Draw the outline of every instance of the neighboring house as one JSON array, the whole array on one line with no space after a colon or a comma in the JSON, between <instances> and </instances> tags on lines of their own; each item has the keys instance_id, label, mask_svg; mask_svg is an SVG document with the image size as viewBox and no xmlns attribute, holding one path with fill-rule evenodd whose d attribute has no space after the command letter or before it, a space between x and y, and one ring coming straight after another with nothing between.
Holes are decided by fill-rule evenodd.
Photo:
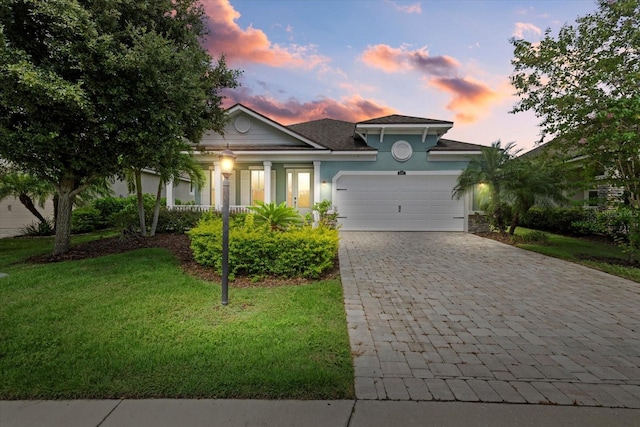
<instances>
[{"instance_id":1,"label":"neighboring house","mask_svg":"<svg viewBox=\"0 0 640 427\"><path fill-rule=\"evenodd\" d=\"M16 198L9 197L0 201L0 238L11 237L20 235L25 227L38 222L37 218L25 208L23 204ZM177 200L183 203L192 203L195 199L195 192L188 178L184 178L172 188L171 192L174 199L171 204L175 204ZM142 176L142 184L143 192L155 195L157 191L158 183L159 178L157 174L150 170L144 170ZM126 182L118 180L111 186L115 197L127 197L132 194L128 190ZM54 214L52 200L48 200L43 208L36 206L45 218L53 218ZM166 193L166 187L163 187L162 196L164 197Z\"/></svg>"},{"instance_id":2,"label":"neighboring house","mask_svg":"<svg viewBox=\"0 0 640 427\"><path fill-rule=\"evenodd\" d=\"M328 199L337 210L342 230L453 231L467 231L469 215L472 210L472 197L452 198L452 191L460 174L472 156L481 154L479 145L443 139L443 135L453 126L453 122L395 115L355 123L326 119L286 126L238 103L228 110L230 119L224 130L224 136L209 131L195 151L196 160L208 171L206 185L195 194L195 201L202 208L220 209L222 202L222 181L217 154L226 148L232 150L236 156L234 172L230 179L230 202L232 209L239 210L258 201L282 203L295 207L303 214L310 212L315 203ZM170 201L172 188L168 187Z\"/></svg>"},{"instance_id":3,"label":"neighboring house","mask_svg":"<svg viewBox=\"0 0 640 427\"><path fill-rule=\"evenodd\" d=\"M173 182L173 187L170 191L170 195L174 198L172 204L176 204L176 202L185 203L194 202L196 192L191 183L189 177L184 177L178 182ZM144 169L141 176L143 193L153 194L155 198L159 182L159 177L157 173L148 169ZM127 197L136 193L129 192L126 181L116 180L112 187L115 197ZM166 186L163 186L161 197L166 197Z\"/></svg>"},{"instance_id":4,"label":"neighboring house","mask_svg":"<svg viewBox=\"0 0 640 427\"><path fill-rule=\"evenodd\" d=\"M596 172L594 176L587 180L583 171L585 156L579 156L563 152L560 144L557 140L553 140L539 146L521 155L526 157L543 156L547 156L553 158L564 159L564 163L568 171L568 175L575 183L574 189L569 190L568 195L571 204L576 205L580 205L587 208L597 208L601 209L609 207L620 201L623 196L624 189L620 187L615 187L602 181L606 178L606 171L602 170Z\"/></svg>"},{"instance_id":5,"label":"neighboring house","mask_svg":"<svg viewBox=\"0 0 640 427\"><path fill-rule=\"evenodd\" d=\"M38 219L16 198L8 197L0 201L0 238L11 237L20 235L23 228L34 223L38 223ZM53 217L53 204L52 200L48 200L42 209L36 202L36 207L44 217Z\"/></svg>"}]
</instances>

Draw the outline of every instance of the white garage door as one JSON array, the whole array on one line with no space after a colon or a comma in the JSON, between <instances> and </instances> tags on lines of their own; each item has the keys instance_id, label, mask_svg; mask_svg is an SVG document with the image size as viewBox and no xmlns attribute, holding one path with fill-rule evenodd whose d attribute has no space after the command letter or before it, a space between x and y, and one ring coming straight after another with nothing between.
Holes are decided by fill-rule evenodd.
<instances>
[{"instance_id":1,"label":"white garage door","mask_svg":"<svg viewBox=\"0 0 640 427\"><path fill-rule=\"evenodd\" d=\"M339 221L343 230L398 231L464 231L464 200L451 199L452 190L456 184L457 176L445 175L344 175L338 178L336 185L336 204L339 215Z\"/></svg>"}]
</instances>

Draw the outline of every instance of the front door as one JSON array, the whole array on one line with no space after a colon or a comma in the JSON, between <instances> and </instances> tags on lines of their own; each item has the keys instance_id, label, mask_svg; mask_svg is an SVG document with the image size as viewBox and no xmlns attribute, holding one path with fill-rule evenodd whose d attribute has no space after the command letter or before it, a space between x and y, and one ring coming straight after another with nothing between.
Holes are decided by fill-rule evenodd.
<instances>
[{"instance_id":1,"label":"front door","mask_svg":"<svg viewBox=\"0 0 640 427\"><path fill-rule=\"evenodd\" d=\"M287 206L296 208L303 216L307 213L311 212L313 200L313 188L312 183L313 169L287 169Z\"/></svg>"}]
</instances>

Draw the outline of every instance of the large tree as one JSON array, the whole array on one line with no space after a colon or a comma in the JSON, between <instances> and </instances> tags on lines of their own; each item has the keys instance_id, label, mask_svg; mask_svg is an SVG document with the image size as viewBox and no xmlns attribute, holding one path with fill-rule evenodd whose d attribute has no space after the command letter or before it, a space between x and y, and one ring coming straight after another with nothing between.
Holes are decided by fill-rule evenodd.
<instances>
[{"instance_id":1,"label":"large tree","mask_svg":"<svg viewBox=\"0 0 640 427\"><path fill-rule=\"evenodd\" d=\"M512 82L520 98L512 112L532 110L540 118L543 137L554 138L555 149L575 157L582 156L586 164L590 164L596 169L607 171L606 178L610 184L625 187L631 205L637 210L640 206L640 5L637 0L598 0L598 8L594 13L578 18L575 25L564 25L555 37L548 29L539 44L520 39L511 39L514 49Z\"/></svg>"},{"instance_id":2,"label":"large tree","mask_svg":"<svg viewBox=\"0 0 640 427\"><path fill-rule=\"evenodd\" d=\"M26 172L52 184L58 194L57 221L54 256L69 250L71 209L74 198L95 181L122 173L123 168L151 152L162 152L165 146L183 138L196 143L206 129L221 130L225 119L219 89L236 85L237 72L228 70L223 60L213 62L200 43L205 30L203 8L194 0L160 0L149 2L134 0L11 0L0 3L0 155Z\"/></svg>"}]
</instances>

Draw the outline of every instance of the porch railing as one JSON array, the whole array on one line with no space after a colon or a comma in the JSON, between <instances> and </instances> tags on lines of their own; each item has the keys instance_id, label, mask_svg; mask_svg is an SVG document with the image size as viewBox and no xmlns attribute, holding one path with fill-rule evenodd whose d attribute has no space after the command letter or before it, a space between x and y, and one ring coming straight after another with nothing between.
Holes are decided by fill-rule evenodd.
<instances>
[{"instance_id":1,"label":"porch railing","mask_svg":"<svg viewBox=\"0 0 640 427\"><path fill-rule=\"evenodd\" d=\"M217 211L221 211L213 205L174 205L167 208L171 210L182 211L194 211L198 212ZM229 205L229 213L249 213L250 211L247 206L243 205Z\"/></svg>"}]
</instances>

